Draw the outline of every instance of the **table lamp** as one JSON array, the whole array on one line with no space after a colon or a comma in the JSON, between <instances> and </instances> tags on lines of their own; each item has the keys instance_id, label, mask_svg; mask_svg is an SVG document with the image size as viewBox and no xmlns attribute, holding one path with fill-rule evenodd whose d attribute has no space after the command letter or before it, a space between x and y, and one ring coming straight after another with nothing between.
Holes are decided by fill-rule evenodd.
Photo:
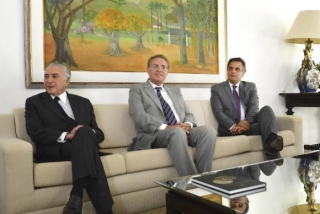
<instances>
[{"instance_id":1,"label":"table lamp","mask_svg":"<svg viewBox=\"0 0 320 214\"><path fill-rule=\"evenodd\" d=\"M286 42L300 44L305 44L304 54L304 58L302 61L301 67L297 73L296 78L300 92L315 92L319 88L320 76L319 70L316 69L314 61L312 59L312 51L313 53L312 45L313 43L318 44L320 43L320 10L307 10L299 12L290 30L285 39Z\"/></svg>"}]
</instances>

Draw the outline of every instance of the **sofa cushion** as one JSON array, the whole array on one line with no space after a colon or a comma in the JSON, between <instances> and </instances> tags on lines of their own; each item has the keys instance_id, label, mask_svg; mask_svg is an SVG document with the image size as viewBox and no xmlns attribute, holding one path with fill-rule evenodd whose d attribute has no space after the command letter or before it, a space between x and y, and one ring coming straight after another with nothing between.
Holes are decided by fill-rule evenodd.
<instances>
[{"instance_id":1,"label":"sofa cushion","mask_svg":"<svg viewBox=\"0 0 320 214\"><path fill-rule=\"evenodd\" d=\"M207 125L209 125L213 127L217 130L218 126L218 123L214 116L212 112L210 101L211 100L187 100L189 101L185 101L189 109L194 115L196 122L198 126Z\"/></svg>"},{"instance_id":2,"label":"sofa cushion","mask_svg":"<svg viewBox=\"0 0 320 214\"><path fill-rule=\"evenodd\" d=\"M240 135L238 136L218 137L217 138L216 145L214 153L214 159L230 156L247 152L251 152L251 145L248 136Z\"/></svg>"},{"instance_id":3,"label":"sofa cushion","mask_svg":"<svg viewBox=\"0 0 320 214\"><path fill-rule=\"evenodd\" d=\"M36 163L34 165L34 179L35 187L39 188L40 187L45 187L65 185L72 183L71 162L69 161L64 161L62 162L58 162ZM102 156L101 158L107 177L110 177L125 174L126 170L125 162L123 156L120 154L111 154L113 155Z\"/></svg>"},{"instance_id":4,"label":"sofa cushion","mask_svg":"<svg viewBox=\"0 0 320 214\"><path fill-rule=\"evenodd\" d=\"M132 141L132 139L136 136L134 124L128 112L129 112L128 108L128 104L97 104L93 106L96 118L99 128L103 130L105 136L105 140L100 144L101 149L111 148L126 147L130 145Z\"/></svg>"},{"instance_id":5,"label":"sofa cushion","mask_svg":"<svg viewBox=\"0 0 320 214\"><path fill-rule=\"evenodd\" d=\"M1 138L7 139L12 138L16 138L15 129L14 118L12 114L0 114L0 122L1 120L0 127L0 134Z\"/></svg>"},{"instance_id":6,"label":"sofa cushion","mask_svg":"<svg viewBox=\"0 0 320 214\"><path fill-rule=\"evenodd\" d=\"M129 173L143 171L154 169L169 167L173 166L173 163L169 155L168 149L166 148L160 148L158 149L153 149L136 151L132 151L123 153L125 160L127 169L127 173ZM194 149L191 147L188 148L189 153L192 157L194 160Z\"/></svg>"},{"instance_id":7,"label":"sofa cushion","mask_svg":"<svg viewBox=\"0 0 320 214\"><path fill-rule=\"evenodd\" d=\"M285 131L280 131L279 130L278 135L283 137L283 143L285 147L290 145L294 145L296 142L296 140L294 134L291 130L283 130ZM262 137L257 135L253 135L255 136L248 136L248 139L249 137L251 147L251 151L259 151L264 150L263 142L262 141Z\"/></svg>"},{"instance_id":8,"label":"sofa cushion","mask_svg":"<svg viewBox=\"0 0 320 214\"><path fill-rule=\"evenodd\" d=\"M17 137L18 138L22 140L26 141L32 144L34 154L35 152L35 146L33 142L27 133L25 126L26 125L25 118L24 113L25 115L25 108L17 108L13 110L13 115L15 123L15 129Z\"/></svg>"}]
</instances>

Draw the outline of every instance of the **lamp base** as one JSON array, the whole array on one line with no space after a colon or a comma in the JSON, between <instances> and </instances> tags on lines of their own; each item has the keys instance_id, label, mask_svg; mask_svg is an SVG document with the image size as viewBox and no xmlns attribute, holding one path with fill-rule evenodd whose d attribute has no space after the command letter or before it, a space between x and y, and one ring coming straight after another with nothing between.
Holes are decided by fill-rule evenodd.
<instances>
[{"instance_id":1,"label":"lamp base","mask_svg":"<svg viewBox=\"0 0 320 214\"><path fill-rule=\"evenodd\" d=\"M300 92L316 92L319 87L319 83L320 75L319 71L313 67L310 69L306 70L302 72L299 69L299 73L298 71L296 81ZM301 75L303 76L298 76Z\"/></svg>"},{"instance_id":2,"label":"lamp base","mask_svg":"<svg viewBox=\"0 0 320 214\"><path fill-rule=\"evenodd\" d=\"M309 209L309 205L307 204L303 204L292 207L288 209L288 214L320 214L320 205L319 203L315 203L314 205L318 211L310 211Z\"/></svg>"},{"instance_id":3,"label":"lamp base","mask_svg":"<svg viewBox=\"0 0 320 214\"><path fill-rule=\"evenodd\" d=\"M313 51L312 47L313 41L309 39L305 42L305 49L303 50L304 54L304 58L302 61L301 67L297 73L296 77L296 81L298 85L300 92L316 92L319 87L319 70L316 69L314 61L312 59L312 55Z\"/></svg>"}]
</instances>

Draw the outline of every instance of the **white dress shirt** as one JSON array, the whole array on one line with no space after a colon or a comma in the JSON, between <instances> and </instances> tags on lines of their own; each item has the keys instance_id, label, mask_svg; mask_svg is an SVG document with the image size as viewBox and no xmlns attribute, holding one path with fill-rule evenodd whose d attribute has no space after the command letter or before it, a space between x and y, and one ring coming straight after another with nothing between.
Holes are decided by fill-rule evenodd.
<instances>
[{"instance_id":1,"label":"white dress shirt","mask_svg":"<svg viewBox=\"0 0 320 214\"><path fill-rule=\"evenodd\" d=\"M61 106L65 112L70 118L75 119L70 103L67 97L67 93L65 92L60 95L59 96L60 100L58 102ZM68 132L63 132L60 136L57 141L59 143L64 143L66 142L65 137ZM50 95L52 98L53 99L56 97L52 95Z\"/></svg>"},{"instance_id":2,"label":"white dress shirt","mask_svg":"<svg viewBox=\"0 0 320 214\"><path fill-rule=\"evenodd\" d=\"M174 106L172 101L170 97L163 86L164 85L159 86L154 84L149 80L150 83L154 89L154 90L157 95L157 89L156 91L155 87L160 87L163 89L160 92L163 98L168 104L172 110L176 118L178 124L179 122L180 124L180 118L178 114L177 113L175 106ZM163 124L157 129L160 130L164 130L167 126L167 124ZM193 127L193 124L190 122L184 122L190 124L191 128Z\"/></svg>"}]
</instances>

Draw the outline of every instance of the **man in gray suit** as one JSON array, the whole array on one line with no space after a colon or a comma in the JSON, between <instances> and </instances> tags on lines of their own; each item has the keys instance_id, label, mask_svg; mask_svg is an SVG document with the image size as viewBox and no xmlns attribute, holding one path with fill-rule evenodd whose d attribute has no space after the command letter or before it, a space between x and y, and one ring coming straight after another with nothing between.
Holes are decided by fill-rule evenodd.
<instances>
[{"instance_id":1,"label":"man in gray suit","mask_svg":"<svg viewBox=\"0 0 320 214\"><path fill-rule=\"evenodd\" d=\"M137 134L128 150L139 150L155 148L168 148L169 154L177 171L180 176L189 175L210 171L212 170L212 161L216 138L216 132L213 127L205 126L197 127L193 114L189 110L184 101L180 88L169 87L163 84L167 76L169 68L169 60L163 55L156 55L149 58L147 65L149 78L146 82L132 87L129 92L129 112L134 122ZM196 152L194 162L188 152L188 145L194 147Z\"/></svg>"},{"instance_id":2,"label":"man in gray suit","mask_svg":"<svg viewBox=\"0 0 320 214\"><path fill-rule=\"evenodd\" d=\"M213 113L219 122L218 133L220 136L243 135L261 135L265 146L267 159L272 159L281 158L279 153L283 148L283 141L282 137L277 135L277 130L278 132L276 117L271 107L265 106L259 110L259 99L257 93L257 89L255 84L251 82L241 81L241 79L244 75L246 71L246 65L244 60L240 58L232 58L228 61L227 68L227 81L211 86L211 105Z\"/></svg>"}]
</instances>

